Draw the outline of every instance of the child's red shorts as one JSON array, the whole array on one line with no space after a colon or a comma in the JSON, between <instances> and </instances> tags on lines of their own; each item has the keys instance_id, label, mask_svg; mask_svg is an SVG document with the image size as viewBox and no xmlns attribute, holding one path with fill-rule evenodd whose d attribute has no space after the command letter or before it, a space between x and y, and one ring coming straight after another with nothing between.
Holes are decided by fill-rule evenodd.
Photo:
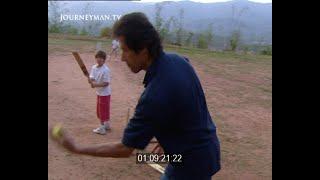
<instances>
[{"instance_id":1,"label":"child's red shorts","mask_svg":"<svg viewBox=\"0 0 320 180\"><path fill-rule=\"evenodd\" d=\"M99 96L98 94L97 99L97 116L100 120L101 122L102 123L109 120L110 118L110 96L112 95L106 96Z\"/></svg>"}]
</instances>

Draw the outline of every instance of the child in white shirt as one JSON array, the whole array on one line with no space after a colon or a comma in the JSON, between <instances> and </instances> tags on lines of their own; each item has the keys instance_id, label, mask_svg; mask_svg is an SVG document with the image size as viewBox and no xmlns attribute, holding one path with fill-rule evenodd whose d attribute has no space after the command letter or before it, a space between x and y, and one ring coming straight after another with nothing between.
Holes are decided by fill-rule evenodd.
<instances>
[{"instance_id":1,"label":"child in white shirt","mask_svg":"<svg viewBox=\"0 0 320 180\"><path fill-rule=\"evenodd\" d=\"M110 121L110 99L111 95L110 80L110 70L105 63L106 57L106 53L103 51L98 51L95 56L96 62L96 64L92 66L89 78L88 77L88 82L90 83L92 88L96 88L97 100L97 116L100 120L101 126L93 130L94 133L101 134L103 135L106 134L106 130L110 129L109 119Z\"/></svg>"}]
</instances>

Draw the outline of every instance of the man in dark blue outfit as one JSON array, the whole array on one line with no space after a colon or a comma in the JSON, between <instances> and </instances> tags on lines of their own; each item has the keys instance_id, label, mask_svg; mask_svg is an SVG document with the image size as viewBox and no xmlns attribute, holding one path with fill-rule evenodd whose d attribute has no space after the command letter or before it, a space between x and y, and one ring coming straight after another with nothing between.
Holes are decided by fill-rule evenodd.
<instances>
[{"instance_id":1,"label":"man in dark blue outfit","mask_svg":"<svg viewBox=\"0 0 320 180\"><path fill-rule=\"evenodd\" d=\"M124 16L116 23L113 30L115 37L119 39L122 51L122 61L125 61L132 72L137 73L142 70L146 71L145 77L143 81L145 88L136 107L134 114L126 128L121 142L110 144L111 143L87 147L75 145L70 137L66 134L58 141L65 147L75 153L107 157L129 157L134 149L144 149L149 143L154 136L160 142L155 151L159 152L163 151L166 154L174 154L182 156L182 163L169 163L164 174L161 179L201 180L210 179L214 174L220 170L220 146L218 138L216 134L216 128L208 111L204 93L198 78L188 59L175 54L170 54L163 52L161 42L157 32L143 13L132 13Z\"/></svg>"}]
</instances>

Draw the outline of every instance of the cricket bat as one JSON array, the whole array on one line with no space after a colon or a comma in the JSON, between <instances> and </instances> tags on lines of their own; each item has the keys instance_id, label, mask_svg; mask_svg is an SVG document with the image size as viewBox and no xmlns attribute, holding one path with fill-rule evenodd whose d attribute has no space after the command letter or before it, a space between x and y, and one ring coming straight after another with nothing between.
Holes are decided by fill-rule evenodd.
<instances>
[{"instance_id":1,"label":"cricket bat","mask_svg":"<svg viewBox=\"0 0 320 180\"><path fill-rule=\"evenodd\" d=\"M83 61L80 56L78 52L72 52L72 53L76 60L82 71L86 77L89 77L89 74L85 65L83 62Z\"/></svg>"},{"instance_id":2,"label":"cricket bat","mask_svg":"<svg viewBox=\"0 0 320 180\"><path fill-rule=\"evenodd\" d=\"M164 174L165 170L162 166L158 164L154 164L148 163L148 165L154 169L162 174Z\"/></svg>"}]
</instances>

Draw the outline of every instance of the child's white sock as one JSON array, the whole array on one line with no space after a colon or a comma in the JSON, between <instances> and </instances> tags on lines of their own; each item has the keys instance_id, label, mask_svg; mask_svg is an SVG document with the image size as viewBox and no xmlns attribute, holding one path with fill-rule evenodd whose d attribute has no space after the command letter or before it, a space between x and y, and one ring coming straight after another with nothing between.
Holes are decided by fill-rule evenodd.
<instances>
[{"instance_id":1,"label":"child's white sock","mask_svg":"<svg viewBox=\"0 0 320 180\"><path fill-rule=\"evenodd\" d=\"M110 128L110 125L108 121L105 121L103 126L107 129Z\"/></svg>"}]
</instances>

